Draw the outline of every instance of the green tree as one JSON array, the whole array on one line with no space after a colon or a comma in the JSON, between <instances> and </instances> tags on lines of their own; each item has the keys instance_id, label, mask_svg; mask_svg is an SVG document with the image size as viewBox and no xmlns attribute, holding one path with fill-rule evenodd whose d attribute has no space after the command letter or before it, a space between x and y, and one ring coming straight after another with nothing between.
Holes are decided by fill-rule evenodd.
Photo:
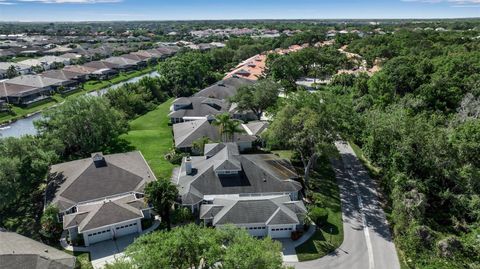
<instances>
[{"instance_id":1,"label":"green tree","mask_svg":"<svg viewBox=\"0 0 480 269\"><path fill-rule=\"evenodd\" d=\"M309 177L311 169L316 163L317 158L322 154L330 156L334 153L333 142L339 138L340 134L347 138L354 125L355 119L350 103L341 98L325 93L316 93L300 92L291 96L284 106L277 112L275 117L266 134L267 142L270 147L289 148L295 150L300 157L304 167L304 180L307 187L309 186Z\"/></svg>"},{"instance_id":2,"label":"green tree","mask_svg":"<svg viewBox=\"0 0 480 269\"><path fill-rule=\"evenodd\" d=\"M20 75L20 74L17 70L15 66L11 65L12 66L9 66L6 72L6 77L10 79L11 78L13 78Z\"/></svg>"},{"instance_id":3,"label":"green tree","mask_svg":"<svg viewBox=\"0 0 480 269\"><path fill-rule=\"evenodd\" d=\"M207 137L205 136L193 141L192 146L193 153L194 152L198 154L203 155L204 151L204 149L205 145L209 143L210 141L211 140Z\"/></svg>"},{"instance_id":4,"label":"green tree","mask_svg":"<svg viewBox=\"0 0 480 269\"><path fill-rule=\"evenodd\" d=\"M244 86L238 89L236 95L231 98L231 101L237 103L239 109L245 111L250 110L260 119L264 111L270 107L274 106L277 101L281 86L271 80L265 79L258 82L252 85Z\"/></svg>"},{"instance_id":5,"label":"green tree","mask_svg":"<svg viewBox=\"0 0 480 269\"><path fill-rule=\"evenodd\" d=\"M162 221L165 221L169 230L171 226L170 213L172 208L174 204L177 200L179 195L176 186L172 184L169 180L161 179L148 183L145 189L145 196L146 202L152 205L155 210L159 213L162 218Z\"/></svg>"},{"instance_id":6,"label":"green tree","mask_svg":"<svg viewBox=\"0 0 480 269\"><path fill-rule=\"evenodd\" d=\"M148 234L140 237L126 249L126 256L131 263L132 268L154 269L159 268L173 268L177 269L190 268L202 269L211 268L240 269L260 268L273 269L283 269L280 243L274 241L268 238L264 239L256 239L252 237L244 230L226 226L219 229L207 228L191 224L177 227L169 231L161 231ZM122 263L117 267L115 263L108 268L131 268Z\"/></svg>"},{"instance_id":7,"label":"green tree","mask_svg":"<svg viewBox=\"0 0 480 269\"><path fill-rule=\"evenodd\" d=\"M227 142L228 138L228 125L230 124L231 120L231 118L229 114L227 113L223 113L215 116L215 120L212 123L213 125L218 126L222 139L223 142Z\"/></svg>"},{"instance_id":8,"label":"green tree","mask_svg":"<svg viewBox=\"0 0 480 269\"><path fill-rule=\"evenodd\" d=\"M41 234L47 238L52 242L54 242L60 238L60 235L63 229L62 225L59 221L59 209L55 206L51 204L47 206L47 207L43 213L42 217L41 218L41 224L42 228L40 232Z\"/></svg>"},{"instance_id":9,"label":"green tree","mask_svg":"<svg viewBox=\"0 0 480 269\"><path fill-rule=\"evenodd\" d=\"M93 152L102 151L107 151L117 140L119 135L128 131L128 125L123 114L112 107L106 99L101 97L82 96L82 97L67 99L65 103L45 112L42 119L34 123L40 136L46 140L61 141L64 146L64 156L77 156L81 157L88 156Z\"/></svg>"}]
</instances>

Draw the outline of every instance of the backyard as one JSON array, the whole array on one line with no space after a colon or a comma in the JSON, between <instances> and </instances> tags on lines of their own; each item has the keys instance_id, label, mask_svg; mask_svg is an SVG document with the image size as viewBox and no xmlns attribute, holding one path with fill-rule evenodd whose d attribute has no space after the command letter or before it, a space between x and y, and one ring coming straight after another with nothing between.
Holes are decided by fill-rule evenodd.
<instances>
[{"instance_id":1,"label":"backyard","mask_svg":"<svg viewBox=\"0 0 480 269\"><path fill-rule=\"evenodd\" d=\"M173 99L170 99L160 105L154 110L130 122L130 131L120 138L124 139L131 144L130 145L136 149L141 151L157 178L170 178L174 165L164 159L164 155L173 147L173 141L172 128L168 125L169 121L167 116Z\"/></svg>"}]
</instances>

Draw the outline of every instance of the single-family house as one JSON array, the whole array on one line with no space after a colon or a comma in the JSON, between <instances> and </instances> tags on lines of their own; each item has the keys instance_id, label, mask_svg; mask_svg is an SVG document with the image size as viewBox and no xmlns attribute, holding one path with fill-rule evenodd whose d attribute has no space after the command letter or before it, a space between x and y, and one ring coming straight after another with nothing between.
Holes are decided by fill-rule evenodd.
<instances>
[{"instance_id":1,"label":"single-family house","mask_svg":"<svg viewBox=\"0 0 480 269\"><path fill-rule=\"evenodd\" d=\"M215 115L227 112L230 105L229 105L228 101L223 100L204 97L183 97L175 99L170 109L171 111L168 116L171 123L178 123L195 120L202 119L206 119L213 118Z\"/></svg>"},{"instance_id":2,"label":"single-family house","mask_svg":"<svg viewBox=\"0 0 480 269\"><path fill-rule=\"evenodd\" d=\"M130 234L142 232L141 221L142 219L151 217L151 207L143 201L143 192L146 184L155 180L155 176L139 151L125 153L106 155L99 153L93 153L91 158L84 159L53 165L50 169L48 177L51 183L47 189L46 196L47 202L51 203L59 208L64 229L67 230L72 240L82 235L86 246L102 241L116 238Z\"/></svg>"},{"instance_id":3,"label":"single-family house","mask_svg":"<svg viewBox=\"0 0 480 269\"><path fill-rule=\"evenodd\" d=\"M0 74L3 74L4 74L3 77L0 75L0 78L5 78L7 76L7 72L11 67L12 66L14 67L16 71L19 75L24 75L32 73L30 72L32 71L30 66L18 63L10 62L0 62Z\"/></svg>"},{"instance_id":4,"label":"single-family house","mask_svg":"<svg viewBox=\"0 0 480 269\"><path fill-rule=\"evenodd\" d=\"M75 268L76 261L75 257L60 250L16 233L7 231L0 227L0 268L5 269L71 269Z\"/></svg>"},{"instance_id":5,"label":"single-family house","mask_svg":"<svg viewBox=\"0 0 480 269\"><path fill-rule=\"evenodd\" d=\"M4 92L7 97L9 102L13 104L26 105L46 99L50 98L50 95L59 88L63 86L65 88L75 87L70 80L58 79L45 77L38 75L23 75L5 81L3 82Z\"/></svg>"},{"instance_id":6,"label":"single-family house","mask_svg":"<svg viewBox=\"0 0 480 269\"><path fill-rule=\"evenodd\" d=\"M252 135L255 136L260 137L261 134L267 130L269 126L269 122L267 121L250 121L250 122L243 124L242 125L248 135Z\"/></svg>"},{"instance_id":7,"label":"single-family house","mask_svg":"<svg viewBox=\"0 0 480 269\"><path fill-rule=\"evenodd\" d=\"M56 69L58 70L49 70L41 73L40 76L48 78L51 78L65 81L61 86L61 87L56 88L58 89L62 88L62 93L73 91L77 89L80 83L86 80L86 75L61 69Z\"/></svg>"},{"instance_id":8,"label":"single-family house","mask_svg":"<svg viewBox=\"0 0 480 269\"><path fill-rule=\"evenodd\" d=\"M241 154L237 144L233 143L205 144L204 156L185 157L177 174L172 180L177 186L182 204L197 213L202 204L214 204L215 198L225 198L230 197L234 198L254 196L259 197L277 195L288 195L292 201L298 200L302 187L294 168L288 160L282 159L273 154ZM205 218L205 214L200 216Z\"/></svg>"},{"instance_id":9,"label":"single-family house","mask_svg":"<svg viewBox=\"0 0 480 269\"><path fill-rule=\"evenodd\" d=\"M103 80L108 79L117 74L119 74L118 73L117 69L118 65L107 62L101 61L93 61L83 64L84 67L91 68L95 70L91 73L91 77L96 79Z\"/></svg>"},{"instance_id":10,"label":"single-family house","mask_svg":"<svg viewBox=\"0 0 480 269\"><path fill-rule=\"evenodd\" d=\"M222 140L222 135L220 132L219 127L213 124L213 120L205 119L198 119L200 120L189 121L181 123L174 124L173 129L175 145L176 148L183 151L191 151L194 142L199 139L205 137L209 138L209 140L217 142ZM237 143L241 151L247 150L252 148L254 143L257 139L257 137L253 135L248 135L246 131L241 127L242 132L236 133L233 136L233 138L229 138L233 142Z\"/></svg>"},{"instance_id":11,"label":"single-family house","mask_svg":"<svg viewBox=\"0 0 480 269\"><path fill-rule=\"evenodd\" d=\"M45 92L41 89L34 87L22 85L12 84L5 82L0 82L0 98L6 102L11 104L22 105L28 105L33 103L39 101L50 98L50 94L47 92Z\"/></svg>"},{"instance_id":12,"label":"single-family house","mask_svg":"<svg viewBox=\"0 0 480 269\"><path fill-rule=\"evenodd\" d=\"M212 85L194 94L195 97L204 97L225 100L227 100L235 95L240 87L244 86L253 85L254 81L247 79L239 77L230 77L219 81Z\"/></svg>"},{"instance_id":13,"label":"single-family house","mask_svg":"<svg viewBox=\"0 0 480 269\"><path fill-rule=\"evenodd\" d=\"M137 69L140 66L138 65L139 61L126 58L122 57L118 57L114 56L116 57L110 57L103 60L101 61L103 62L110 63L115 65L114 69L116 69L119 71L129 71Z\"/></svg>"},{"instance_id":14,"label":"single-family house","mask_svg":"<svg viewBox=\"0 0 480 269\"><path fill-rule=\"evenodd\" d=\"M27 65L33 68L33 67L37 66L42 68L43 70L47 70L58 67L60 65L64 65L62 66L68 65L70 64L70 60L71 59L54 56L44 56L42 57L33 59L29 59L19 62L19 63Z\"/></svg>"},{"instance_id":15,"label":"single-family house","mask_svg":"<svg viewBox=\"0 0 480 269\"><path fill-rule=\"evenodd\" d=\"M253 236L259 237L284 238L290 238L293 231L302 230L307 210L302 201L292 201L289 195L272 195L270 196L217 196L208 204L201 205L199 218L203 220L207 226L212 226L218 228L231 224L247 230Z\"/></svg>"},{"instance_id":16,"label":"single-family house","mask_svg":"<svg viewBox=\"0 0 480 269\"><path fill-rule=\"evenodd\" d=\"M129 53L131 54L124 54L119 57L123 58L128 59L136 62L137 68L140 67L146 67L150 58L150 57L139 54Z\"/></svg>"},{"instance_id":17,"label":"single-family house","mask_svg":"<svg viewBox=\"0 0 480 269\"><path fill-rule=\"evenodd\" d=\"M63 70L75 73L83 74L85 76L83 80L87 80L91 78L89 77L98 70L95 68L89 67L82 65L71 65L63 68Z\"/></svg>"}]
</instances>

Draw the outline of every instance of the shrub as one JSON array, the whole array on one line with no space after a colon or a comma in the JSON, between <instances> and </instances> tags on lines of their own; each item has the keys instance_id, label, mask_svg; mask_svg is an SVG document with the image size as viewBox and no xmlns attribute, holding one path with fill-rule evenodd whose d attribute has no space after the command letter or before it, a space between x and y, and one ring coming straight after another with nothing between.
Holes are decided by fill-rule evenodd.
<instances>
[{"instance_id":1,"label":"shrub","mask_svg":"<svg viewBox=\"0 0 480 269\"><path fill-rule=\"evenodd\" d=\"M310 208L308 215L315 224L319 227L323 226L327 222L328 218L328 212L326 209L314 206Z\"/></svg>"},{"instance_id":2,"label":"shrub","mask_svg":"<svg viewBox=\"0 0 480 269\"><path fill-rule=\"evenodd\" d=\"M453 257L455 253L459 251L463 248L462 244L460 240L454 236L450 236L446 238L441 240L437 243L438 253L438 255L442 257L449 258Z\"/></svg>"},{"instance_id":3,"label":"shrub","mask_svg":"<svg viewBox=\"0 0 480 269\"><path fill-rule=\"evenodd\" d=\"M193 220L194 219L192 214L190 210L188 208L184 207L182 207L175 209L172 213L172 221L174 224L178 224L188 222Z\"/></svg>"},{"instance_id":4,"label":"shrub","mask_svg":"<svg viewBox=\"0 0 480 269\"><path fill-rule=\"evenodd\" d=\"M181 164L182 158L188 156L188 154L181 152L180 152L175 149L171 149L169 152L164 155L164 158L171 163L176 165Z\"/></svg>"}]
</instances>

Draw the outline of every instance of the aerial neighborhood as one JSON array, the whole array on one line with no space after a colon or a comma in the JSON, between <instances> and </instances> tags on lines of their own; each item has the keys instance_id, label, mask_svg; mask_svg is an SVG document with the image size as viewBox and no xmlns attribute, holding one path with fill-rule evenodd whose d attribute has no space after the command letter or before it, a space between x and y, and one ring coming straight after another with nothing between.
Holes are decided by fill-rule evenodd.
<instances>
[{"instance_id":1,"label":"aerial neighborhood","mask_svg":"<svg viewBox=\"0 0 480 269\"><path fill-rule=\"evenodd\" d=\"M478 175L480 170L477 154L480 150L479 125L480 21L476 19L400 19L378 20L363 19L221 20L152 21L140 20L26 22L3 22L0 17L0 223L0 269L191 269L289 269L334 268L383 269L480 268ZM13 10L32 5L49 11L49 7L79 8L126 6L131 9L118 14L122 19L149 5L158 10L163 4L123 1L32 1L0 0L0 7ZM428 4L421 1L402 1L402 5Z\"/></svg>"}]
</instances>

